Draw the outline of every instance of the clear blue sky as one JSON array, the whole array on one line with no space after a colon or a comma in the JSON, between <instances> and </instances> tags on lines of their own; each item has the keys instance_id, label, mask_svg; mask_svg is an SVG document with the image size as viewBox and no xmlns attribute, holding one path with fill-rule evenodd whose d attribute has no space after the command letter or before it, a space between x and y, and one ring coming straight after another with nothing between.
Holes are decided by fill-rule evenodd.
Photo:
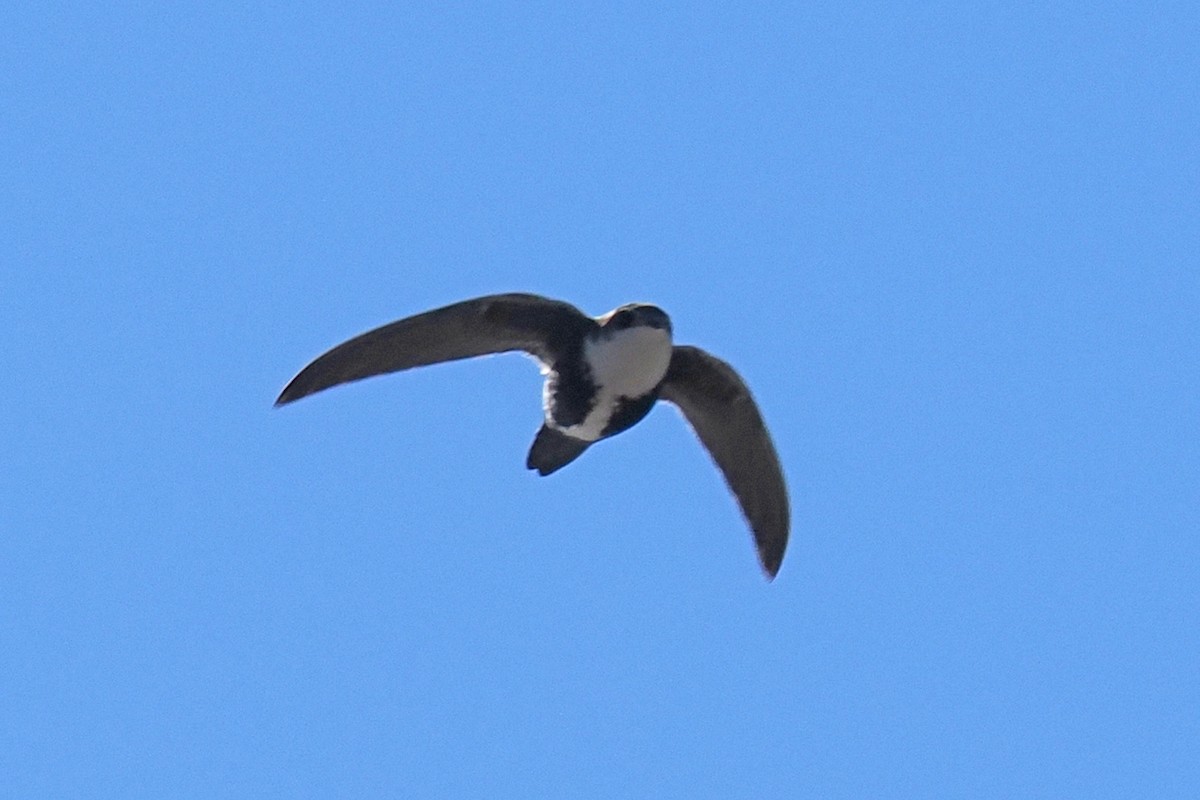
<instances>
[{"instance_id":1,"label":"clear blue sky","mask_svg":"<svg viewBox=\"0 0 1200 800\"><path fill-rule=\"evenodd\" d=\"M9 798L417 797L1197 798L1200 788L1200 19L1196 4L854 4L598 3L256 4L24 4L0 12L0 321L0 448L0 779ZM273 410L275 394L314 355L363 329L458 299L507 290L562 296L594 315L631 300L653 301L673 315L677 340L707 347L741 369L772 427L792 491L793 541L777 582L764 582L736 507L703 452L670 406L548 479L525 471L524 454L539 422L540 376L529 360L507 355L379 378Z\"/></svg>"}]
</instances>

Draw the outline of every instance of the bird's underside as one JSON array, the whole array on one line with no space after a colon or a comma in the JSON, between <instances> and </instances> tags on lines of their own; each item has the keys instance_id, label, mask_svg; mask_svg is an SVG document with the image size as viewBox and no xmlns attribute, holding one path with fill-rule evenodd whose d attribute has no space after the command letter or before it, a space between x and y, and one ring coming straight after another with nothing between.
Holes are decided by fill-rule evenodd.
<instances>
[{"instance_id":1,"label":"bird's underside","mask_svg":"<svg viewBox=\"0 0 1200 800\"><path fill-rule=\"evenodd\" d=\"M670 323L660 309L636 304L621 307L599 318L590 318L570 304L535 295L508 294L481 297L409 317L367 332L329 350L304 368L283 390L275 405L284 405L333 386L391 372L493 353L521 351L531 354L547 368L568 412L571 402L583 410L570 419L555 420L555 393L547 403L547 417L529 451L526 466L542 475L552 474L583 454L594 442L620 432L638 422L661 397L679 408L726 479L754 535L762 568L770 579L777 575L789 537L790 515L786 486L776 451L749 388L729 364L696 347L669 344ZM605 394L607 384L596 385L596 372L614 386L624 380L621 363L609 364L597 360L608 342L631 341L626 329L657 343L650 329L665 330L666 359L638 381L660 381L650 390L634 398ZM596 412L596 403L603 397L603 408Z\"/></svg>"}]
</instances>

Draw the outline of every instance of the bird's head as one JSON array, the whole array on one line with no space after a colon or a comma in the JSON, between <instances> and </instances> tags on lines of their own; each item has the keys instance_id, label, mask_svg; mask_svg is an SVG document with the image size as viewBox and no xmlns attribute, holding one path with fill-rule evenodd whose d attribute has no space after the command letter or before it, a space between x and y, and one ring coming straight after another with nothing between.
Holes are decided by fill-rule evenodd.
<instances>
[{"instance_id":1,"label":"bird's head","mask_svg":"<svg viewBox=\"0 0 1200 800\"><path fill-rule=\"evenodd\" d=\"M671 323L667 314L661 309L654 305L634 303L619 307L596 319L607 333L633 328L644 327L662 330L670 337L672 330Z\"/></svg>"}]
</instances>

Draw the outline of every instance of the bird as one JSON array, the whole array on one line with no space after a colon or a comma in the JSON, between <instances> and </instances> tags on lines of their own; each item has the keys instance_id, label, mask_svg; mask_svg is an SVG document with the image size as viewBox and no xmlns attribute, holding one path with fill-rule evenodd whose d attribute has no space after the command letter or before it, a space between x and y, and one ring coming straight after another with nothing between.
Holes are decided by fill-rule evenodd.
<instances>
[{"instance_id":1,"label":"bird","mask_svg":"<svg viewBox=\"0 0 1200 800\"><path fill-rule=\"evenodd\" d=\"M334 386L407 369L490 354L522 351L538 361L545 379L542 392L543 420L527 456L526 467L546 477L569 464L598 442L624 432L643 419L660 399L677 406L725 479L752 532L762 572L772 581L779 571L789 537L790 505L780 461L759 409L745 382L729 364L696 346L674 344L671 319L657 305L629 303L597 317L588 316L570 303L534 294L510 293L482 296L421 313L375 328L333 347L303 368L284 388L274 404L279 407Z\"/></svg>"}]
</instances>

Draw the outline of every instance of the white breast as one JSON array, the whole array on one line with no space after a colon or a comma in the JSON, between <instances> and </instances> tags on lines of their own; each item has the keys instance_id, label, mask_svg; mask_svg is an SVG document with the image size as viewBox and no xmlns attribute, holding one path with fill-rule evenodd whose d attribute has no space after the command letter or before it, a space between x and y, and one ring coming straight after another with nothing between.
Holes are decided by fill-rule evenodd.
<instances>
[{"instance_id":1,"label":"white breast","mask_svg":"<svg viewBox=\"0 0 1200 800\"><path fill-rule=\"evenodd\" d=\"M596 383L598 394L595 404L582 423L563 430L570 435L588 441L599 439L611 416L618 398L643 396L659 384L666 375L672 352L671 338L666 331L648 327L634 327L584 342L583 355L590 368L592 382Z\"/></svg>"},{"instance_id":2,"label":"white breast","mask_svg":"<svg viewBox=\"0 0 1200 800\"><path fill-rule=\"evenodd\" d=\"M653 389L665 376L671 357L671 339L665 330L647 327L635 327L615 332L607 337L585 340L583 354L591 369L593 382L603 389L611 390L615 396L638 397Z\"/></svg>"}]
</instances>

